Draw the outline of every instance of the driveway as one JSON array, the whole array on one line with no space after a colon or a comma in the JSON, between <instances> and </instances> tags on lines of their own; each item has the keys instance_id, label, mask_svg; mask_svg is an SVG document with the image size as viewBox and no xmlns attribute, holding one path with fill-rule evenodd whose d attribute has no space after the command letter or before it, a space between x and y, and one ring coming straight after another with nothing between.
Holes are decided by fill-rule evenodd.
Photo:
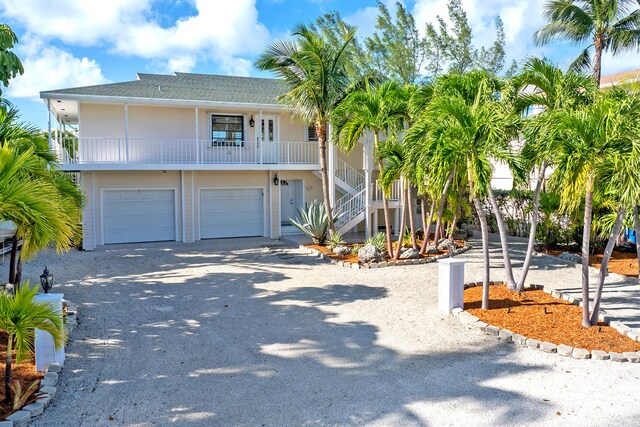
<instances>
[{"instance_id":1,"label":"driveway","mask_svg":"<svg viewBox=\"0 0 640 427\"><path fill-rule=\"evenodd\" d=\"M361 271L339 268L282 247L266 248L281 243L263 239L205 241L190 245L173 243L112 247L93 252L72 252L64 255L42 254L25 266L25 276L36 280L45 263L55 276L56 290L79 305L79 321L67 350L67 360L56 398L33 426L171 425L196 426L402 425L407 426L448 425L637 425L640 415L640 365L602 361L580 361L515 347L466 329L455 319L437 313L437 264ZM579 278L579 270L568 266L537 258L531 280L535 283L566 283ZM480 249L466 253L468 279L481 276ZM6 277L6 263L0 266L2 277ZM497 247L493 252L499 268Z\"/></svg>"}]
</instances>

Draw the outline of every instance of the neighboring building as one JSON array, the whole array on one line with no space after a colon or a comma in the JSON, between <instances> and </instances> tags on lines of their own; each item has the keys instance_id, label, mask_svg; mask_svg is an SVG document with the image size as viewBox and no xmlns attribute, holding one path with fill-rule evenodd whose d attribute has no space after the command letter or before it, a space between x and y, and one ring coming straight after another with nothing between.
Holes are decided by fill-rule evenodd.
<instances>
[{"instance_id":1,"label":"neighboring building","mask_svg":"<svg viewBox=\"0 0 640 427\"><path fill-rule=\"evenodd\" d=\"M138 74L136 81L40 92L49 109L50 146L59 156L62 170L78 173L86 201L83 217L83 248L88 251L106 244L157 241L191 242L211 238L261 236L273 238L293 231L287 218L315 199L322 200L317 141L314 128L292 117L275 99L285 90L279 80L182 73L171 75ZM377 191L370 143L365 141L349 155L329 149L331 192L335 209L343 215L338 223L341 232L359 228L371 233L381 223L381 193ZM391 198L397 226L398 210L397 184ZM68 126L77 127L77 138L63 138Z\"/></svg>"},{"instance_id":2,"label":"neighboring building","mask_svg":"<svg viewBox=\"0 0 640 427\"><path fill-rule=\"evenodd\" d=\"M640 70L634 70L630 71L608 75L602 77L600 82L602 88L613 87L613 86L622 87L629 87L633 85L640 87Z\"/></svg>"}]
</instances>

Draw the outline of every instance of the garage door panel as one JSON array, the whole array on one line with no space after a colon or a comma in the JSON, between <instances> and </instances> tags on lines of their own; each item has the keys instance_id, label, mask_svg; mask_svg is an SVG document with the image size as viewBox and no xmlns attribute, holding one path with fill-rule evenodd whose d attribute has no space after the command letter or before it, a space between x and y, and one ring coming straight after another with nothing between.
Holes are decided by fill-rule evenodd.
<instances>
[{"instance_id":1,"label":"garage door panel","mask_svg":"<svg viewBox=\"0 0 640 427\"><path fill-rule=\"evenodd\" d=\"M173 190L108 190L103 193L103 218L104 240L105 244L159 241L175 240L175 195Z\"/></svg>"},{"instance_id":2,"label":"garage door panel","mask_svg":"<svg viewBox=\"0 0 640 427\"><path fill-rule=\"evenodd\" d=\"M200 222L201 238L247 237L263 235L264 215L264 198L262 189L253 189L239 188L237 189L201 189L200 194Z\"/></svg>"}]
</instances>

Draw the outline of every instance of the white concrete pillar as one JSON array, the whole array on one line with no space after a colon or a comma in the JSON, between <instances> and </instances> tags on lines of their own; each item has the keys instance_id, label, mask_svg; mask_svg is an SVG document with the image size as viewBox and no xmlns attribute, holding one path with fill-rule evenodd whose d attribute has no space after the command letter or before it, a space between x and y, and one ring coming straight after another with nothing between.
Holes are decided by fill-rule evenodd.
<instances>
[{"instance_id":1,"label":"white concrete pillar","mask_svg":"<svg viewBox=\"0 0 640 427\"><path fill-rule=\"evenodd\" d=\"M400 196L398 202L396 209L395 207L394 211L393 230L392 234L398 236L399 231L400 217L400 209L401 211L400 204Z\"/></svg>"},{"instance_id":2,"label":"white concrete pillar","mask_svg":"<svg viewBox=\"0 0 640 427\"><path fill-rule=\"evenodd\" d=\"M48 97L47 101L48 115L48 136L49 150L53 152L53 140L52 135L51 114L51 101Z\"/></svg>"},{"instance_id":3,"label":"white concrete pillar","mask_svg":"<svg viewBox=\"0 0 640 427\"><path fill-rule=\"evenodd\" d=\"M196 163L200 163L200 149L199 128L199 108L195 106L195 137L196 141L195 145L196 149Z\"/></svg>"},{"instance_id":4,"label":"white concrete pillar","mask_svg":"<svg viewBox=\"0 0 640 427\"><path fill-rule=\"evenodd\" d=\"M439 268L439 280L438 303L438 309L441 313L450 314L454 308L464 308L464 267L465 261L452 258L447 258L438 260Z\"/></svg>"},{"instance_id":5,"label":"white concrete pillar","mask_svg":"<svg viewBox=\"0 0 640 427\"><path fill-rule=\"evenodd\" d=\"M329 191L330 201L331 205L333 208L336 200L335 187L335 175L336 165L337 151L335 145L331 143L330 137L331 131L331 127L332 126L328 125L327 132L327 139L326 143L328 147L328 163L327 161Z\"/></svg>"},{"instance_id":6,"label":"white concrete pillar","mask_svg":"<svg viewBox=\"0 0 640 427\"><path fill-rule=\"evenodd\" d=\"M37 329L35 331L35 352L36 370L43 373L51 363L58 363L64 366L65 354L64 345L59 349L55 348L53 337L47 332ZM35 297L35 302L47 302L59 315L62 319L62 301L64 294L60 293L53 294L40 294Z\"/></svg>"},{"instance_id":7,"label":"white concrete pillar","mask_svg":"<svg viewBox=\"0 0 640 427\"><path fill-rule=\"evenodd\" d=\"M125 144L125 161L129 161L129 124L128 109L128 105L126 102L124 105L124 122Z\"/></svg>"}]
</instances>

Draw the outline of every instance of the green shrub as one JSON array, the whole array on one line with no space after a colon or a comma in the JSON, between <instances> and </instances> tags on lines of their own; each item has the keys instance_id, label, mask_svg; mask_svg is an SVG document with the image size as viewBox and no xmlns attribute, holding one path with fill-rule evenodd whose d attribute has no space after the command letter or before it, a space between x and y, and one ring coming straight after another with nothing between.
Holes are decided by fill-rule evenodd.
<instances>
[{"instance_id":1,"label":"green shrub","mask_svg":"<svg viewBox=\"0 0 640 427\"><path fill-rule=\"evenodd\" d=\"M313 243L317 245L323 246L327 237L329 227L328 218L324 208L324 205L316 200L314 200L308 207L306 211L302 208L298 209L298 218L289 218L292 224L308 236L312 238Z\"/></svg>"},{"instance_id":2,"label":"green shrub","mask_svg":"<svg viewBox=\"0 0 640 427\"><path fill-rule=\"evenodd\" d=\"M356 244L352 246L351 250L351 254L356 255L357 255L359 250L361 247L361 245Z\"/></svg>"},{"instance_id":3,"label":"green shrub","mask_svg":"<svg viewBox=\"0 0 640 427\"><path fill-rule=\"evenodd\" d=\"M383 232L379 232L374 235L366 239L364 243L367 244L371 244L381 251L381 252L386 253L386 234Z\"/></svg>"},{"instance_id":4,"label":"green shrub","mask_svg":"<svg viewBox=\"0 0 640 427\"><path fill-rule=\"evenodd\" d=\"M338 231L333 232L327 241L328 242L328 246L332 249L339 246L344 246L346 243L343 238L342 234Z\"/></svg>"}]
</instances>

